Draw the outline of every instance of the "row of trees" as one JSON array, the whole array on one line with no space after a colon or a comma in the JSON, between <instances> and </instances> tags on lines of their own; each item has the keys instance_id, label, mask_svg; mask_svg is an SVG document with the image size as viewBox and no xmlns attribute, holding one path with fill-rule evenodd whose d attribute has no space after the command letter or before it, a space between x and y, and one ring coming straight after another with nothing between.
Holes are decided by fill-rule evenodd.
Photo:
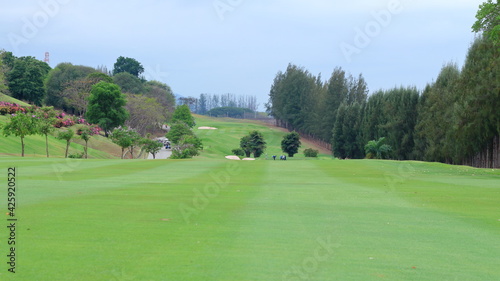
<instances>
[{"instance_id":1,"label":"row of trees","mask_svg":"<svg viewBox=\"0 0 500 281\"><path fill-rule=\"evenodd\" d=\"M338 108L342 105L351 105L355 103L361 103L365 101L368 91L366 83L362 75L356 78L348 74L341 68L336 68L327 82L323 82L320 75L316 77L303 68L290 64L285 72L278 72L270 91L269 101L266 105L268 113L274 117L277 121L279 126L298 131L330 144L332 136L332 130L336 120Z\"/></svg>"},{"instance_id":2,"label":"row of trees","mask_svg":"<svg viewBox=\"0 0 500 281\"><path fill-rule=\"evenodd\" d=\"M341 158L356 158L371 157L401 159L413 159L471 165L479 167L500 167L500 47L499 33L500 29L500 3L489 0L482 4L476 16L477 20L472 28L474 32L483 32L473 43L469 49L465 63L461 69L455 64L451 63L444 65L436 80L428 84L422 92L413 87L402 87L378 91L367 97L368 89L363 77L353 78L340 68L336 68L328 81L323 82L320 76L314 76L302 68L290 64L286 71L277 74L270 91L269 102L266 106L269 113L276 118L278 125L294 130L331 145L334 155Z\"/></svg>"},{"instance_id":3,"label":"row of trees","mask_svg":"<svg viewBox=\"0 0 500 281\"><path fill-rule=\"evenodd\" d=\"M32 135L41 135L45 137L46 147L46 156L49 157L48 136L52 134L56 129L57 115L59 114L51 107L43 107L39 108L33 107L26 110L20 110L12 115L9 123L6 124L2 129L4 136L8 136L13 135L20 138L21 144L21 154L24 158L25 150L25 137ZM87 124L83 124L79 126L77 133L79 137L85 142L83 157L87 158L88 154L88 142L92 136L98 134L100 130L98 127ZM75 133L71 128L66 130L60 130L56 137L59 139L66 141L66 146L65 157L68 157L68 152L70 143Z\"/></svg>"},{"instance_id":4,"label":"row of trees","mask_svg":"<svg viewBox=\"0 0 500 281\"><path fill-rule=\"evenodd\" d=\"M53 134L57 139L66 141L65 157L82 158L88 158L88 144L92 136L100 134L101 128L89 124L82 119L83 123L77 124L75 128L71 125L58 131L54 134L58 123L58 116L62 115L51 107L37 107L23 108L19 107L17 112L11 115L10 121L2 129L3 135L8 136L13 135L20 138L21 142L21 154L24 158L25 150L25 137L35 134L45 136L46 148L46 154L49 158L48 136ZM114 129L110 136L112 141L121 147L121 156L122 160L129 152L132 159L135 158L134 151L139 147L141 154L136 157L141 157L143 152L150 153L154 156L161 148L163 144L148 137L144 138L136 131L123 127L119 127ZM85 141L84 150L82 154L69 155L70 142L76 138Z\"/></svg>"},{"instance_id":5,"label":"row of trees","mask_svg":"<svg viewBox=\"0 0 500 281\"><path fill-rule=\"evenodd\" d=\"M144 138L137 132L126 127L120 127L114 129L111 135L111 140L116 144L121 147L121 158L124 159L127 154L130 154L130 158L140 158L144 152L152 155L154 160L156 155L160 150L163 146L163 144L155 140L153 140L148 137ZM140 147L140 153L138 156L134 156L135 150Z\"/></svg>"},{"instance_id":6,"label":"row of trees","mask_svg":"<svg viewBox=\"0 0 500 281\"><path fill-rule=\"evenodd\" d=\"M240 147L232 150L232 153L238 156L243 156L250 157L252 153L256 159L263 154L267 147L267 144L264 138L262 133L258 131L251 131L248 135L244 136L240 139ZM287 134L283 136L281 143L281 147L282 151L288 155L288 157L292 157L297 154L301 145L300 134L294 131ZM310 148L303 151L306 157L317 157L319 151Z\"/></svg>"},{"instance_id":7,"label":"row of trees","mask_svg":"<svg viewBox=\"0 0 500 281\"><path fill-rule=\"evenodd\" d=\"M240 110L247 110L250 112L256 112L258 108L257 97L255 96L237 95L230 93L218 95L219 94L211 94L201 93L199 98L191 97L183 97L179 98L179 103L188 105L193 112L198 114L205 115L210 115L213 110L219 110L219 108L236 108Z\"/></svg>"},{"instance_id":8,"label":"row of trees","mask_svg":"<svg viewBox=\"0 0 500 281\"><path fill-rule=\"evenodd\" d=\"M340 68L336 68L328 81L323 82L320 76L314 76L302 68L290 64L286 71L278 73L271 88L267 111L275 117L279 125L331 144L334 156L341 158L363 158L369 153L373 155L373 151L365 148L368 142L382 139L390 150L386 150L380 155L394 159L415 159L460 164L464 163L484 167L499 166L498 152L500 129L500 56L499 50L489 38L480 37L476 39L470 48L464 65L461 70L454 63L445 65L435 81L427 85L424 91L420 92L414 87L402 87L377 91L367 98L367 86L362 76L354 78Z\"/></svg>"},{"instance_id":9,"label":"row of trees","mask_svg":"<svg viewBox=\"0 0 500 281\"><path fill-rule=\"evenodd\" d=\"M168 85L157 81L147 81L139 75L145 70L139 62L131 58L119 57L116 62L112 73L102 68L98 69L86 66L74 65L70 63L62 63L51 69L47 64L32 57L16 57L10 52L0 51L0 91L18 99L37 105L43 104L64 110L69 113L86 116L89 107L90 95L94 85L103 82L117 85L120 92L124 94L125 102L124 106L129 114L125 122L126 126L133 128L141 134L158 132L164 122L170 119L175 108L175 98L171 89Z\"/></svg>"}]
</instances>

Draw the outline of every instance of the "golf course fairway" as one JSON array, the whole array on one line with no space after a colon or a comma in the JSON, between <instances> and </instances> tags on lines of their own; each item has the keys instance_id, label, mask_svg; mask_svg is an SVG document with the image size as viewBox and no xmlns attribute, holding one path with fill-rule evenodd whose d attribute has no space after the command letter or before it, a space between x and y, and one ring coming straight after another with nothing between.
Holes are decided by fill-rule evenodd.
<instances>
[{"instance_id":1,"label":"golf course fairway","mask_svg":"<svg viewBox=\"0 0 500 281\"><path fill-rule=\"evenodd\" d=\"M0 280L500 280L500 171L432 163L365 160L307 159L239 161L226 160L222 159L162 160L112 160L0 157L2 189L0 200L5 216L0 233L1 266ZM7 177L9 166L16 169L15 273L9 272L10 235L7 205Z\"/></svg>"}]
</instances>

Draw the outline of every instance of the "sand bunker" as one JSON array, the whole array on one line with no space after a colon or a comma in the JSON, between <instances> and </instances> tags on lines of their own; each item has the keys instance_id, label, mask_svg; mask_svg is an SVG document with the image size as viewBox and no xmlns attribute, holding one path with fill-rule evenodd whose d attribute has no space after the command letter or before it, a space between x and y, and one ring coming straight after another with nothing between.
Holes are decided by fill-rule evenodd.
<instances>
[{"instance_id":1,"label":"sand bunker","mask_svg":"<svg viewBox=\"0 0 500 281\"><path fill-rule=\"evenodd\" d=\"M211 127L198 127L198 129L203 130L217 130L217 128Z\"/></svg>"},{"instance_id":2,"label":"sand bunker","mask_svg":"<svg viewBox=\"0 0 500 281\"><path fill-rule=\"evenodd\" d=\"M239 160L241 159L237 156L225 156L226 159L233 160Z\"/></svg>"},{"instance_id":3,"label":"sand bunker","mask_svg":"<svg viewBox=\"0 0 500 281\"><path fill-rule=\"evenodd\" d=\"M251 161L255 160L255 158L244 158L241 160Z\"/></svg>"}]
</instances>

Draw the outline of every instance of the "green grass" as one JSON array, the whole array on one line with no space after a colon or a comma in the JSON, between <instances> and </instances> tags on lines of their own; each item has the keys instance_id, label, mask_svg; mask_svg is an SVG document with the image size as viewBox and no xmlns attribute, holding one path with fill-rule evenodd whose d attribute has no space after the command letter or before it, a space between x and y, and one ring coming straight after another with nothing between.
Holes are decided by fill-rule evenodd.
<instances>
[{"instance_id":1,"label":"green grass","mask_svg":"<svg viewBox=\"0 0 500 281\"><path fill-rule=\"evenodd\" d=\"M100 136L93 136L89 142L89 158L107 159L114 158L118 158L121 150L117 145L113 144L110 140ZM21 156L21 145L20 138L14 136L4 137L1 127L10 121L8 116L0 116L0 155L11 156ZM45 136L34 135L25 137L25 156L34 157L46 157L46 149ZM66 142L56 138L58 132L64 129L56 129L49 137L49 157L64 157L66 146ZM85 143L77 137L72 140L69 151L69 154L83 153ZM74 126L73 130L76 131L76 126Z\"/></svg>"},{"instance_id":2,"label":"green grass","mask_svg":"<svg viewBox=\"0 0 500 281\"><path fill-rule=\"evenodd\" d=\"M20 104L18 105L25 106L31 106L28 103L21 101L5 94L1 93L0 94L0 101L6 102Z\"/></svg>"},{"instance_id":3,"label":"green grass","mask_svg":"<svg viewBox=\"0 0 500 281\"><path fill-rule=\"evenodd\" d=\"M6 185L7 167L17 166L17 243L17 274L7 273L7 228L0 229L0 280L499 280L500 246L500 171L432 163L367 160L333 160L325 156L319 160L292 159L288 160L229 161L222 158L238 141L238 135L254 129L268 130L264 126L248 122L203 118L198 118L198 126L215 126L220 130L201 132L206 148L203 156L190 160L136 160L102 159L76 160L36 158L0 157L0 184ZM270 130L264 133L270 140L270 150L278 147L283 132ZM7 206L6 189L0 195L0 205Z\"/></svg>"},{"instance_id":4,"label":"green grass","mask_svg":"<svg viewBox=\"0 0 500 281\"><path fill-rule=\"evenodd\" d=\"M266 153L269 160L274 155L280 155L284 154L281 150L281 142L287 131L266 125L266 124L250 120L245 120L229 118L218 118L196 115L196 125L194 129L196 134L203 139L204 149L201 156L205 158L222 158L227 155L232 155L231 150L239 147L241 137L248 135L249 131L258 130L262 133L267 144L266 152L260 158L266 159ZM297 159L304 159L303 150L309 148L319 149L322 153L319 154L318 159L332 159L329 153L315 146L306 140L302 139L302 145L298 153L293 157ZM202 126L214 127L218 130L198 130L197 128Z\"/></svg>"}]
</instances>

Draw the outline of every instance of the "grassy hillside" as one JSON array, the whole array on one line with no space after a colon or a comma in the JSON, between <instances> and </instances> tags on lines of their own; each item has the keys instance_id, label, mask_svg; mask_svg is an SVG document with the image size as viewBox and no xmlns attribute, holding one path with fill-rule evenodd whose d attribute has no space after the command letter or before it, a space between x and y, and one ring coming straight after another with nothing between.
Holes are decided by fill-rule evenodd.
<instances>
[{"instance_id":1,"label":"grassy hillside","mask_svg":"<svg viewBox=\"0 0 500 281\"><path fill-rule=\"evenodd\" d=\"M181 160L105 160L25 159L0 157L0 170L6 173L8 167L17 167L19 191L17 195L18 209L17 248L18 266L16 275L7 272L7 243L0 244L3 260L0 272L0 280L293 280L499 280L500 248L499 208L500 196L500 171L486 170L426 163L364 160L334 161L233 161L213 159ZM0 232L2 242L9 234L4 227ZM6 206L6 192L1 192L0 201Z\"/></svg>"},{"instance_id":2,"label":"grassy hillside","mask_svg":"<svg viewBox=\"0 0 500 281\"><path fill-rule=\"evenodd\" d=\"M14 98L9 96L2 93L0 93L0 102L5 102L14 103L18 104L22 106L30 106L29 104Z\"/></svg>"},{"instance_id":3,"label":"grassy hillside","mask_svg":"<svg viewBox=\"0 0 500 281\"><path fill-rule=\"evenodd\" d=\"M109 140L101 136L93 136L89 142L89 158L97 158L101 159L114 158L118 158L120 154L121 149ZM25 156L34 157L46 157L45 138L44 136L33 135L25 138ZM0 156L21 156L21 145L20 138L13 136L5 137L0 128ZM50 135L49 136L49 155L52 157L64 157L66 146L66 141L58 140L56 137L59 130L57 130ZM69 154L75 154L83 152L84 141L77 138L75 138L72 142L70 147ZM8 122L9 118L8 116L0 116L0 127Z\"/></svg>"},{"instance_id":4,"label":"grassy hillside","mask_svg":"<svg viewBox=\"0 0 500 281\"><path fill-rule=\"evenodd\" d=\"M201 157L210 158L220 158L226 155L232 155L231 150L239 147L240 142L240 138L246 135L253 130L257 130L263 133L264 138L267 143L267 149L261 158L265 159L267 154L268 160L273 155L280 155L284 154L281 150L281 142L287 131L257 121L226 118L217 118L195 115L196 119L195 133L203 140L204 148ZM307 148L313 148L322 151L318 158L324 158L331 159L329 152L321 149L303 139L301 139L302 144L298 154L294 155L294 159L304 159L303 150ZM197 127L216 127L218 130L198 130Z\"/></svg>"},{"instance_id":5,"label":"grassy hillside","mask_svg":"<svg viewBox=\"0 0 500 281\"><path fill-rule=\"evenodd\" d=\"M195 115L197 124L193 131L203 140L204 149L198 158L221 159L228 155L232 155L231 150L239 147L240 138L247 134L252 130L258 130L262 132L267 143L268 147L265 154L261 156L262 160L266 158L266 154L269 159L274 155L280 155L284 153L281 150L281 141L283 137L287 132L285 130L267 125L256 121L225 118L213 118L205 116ZM89 153L90 158L118 158L121 149L106 138L97 136L92 138L89 143L90 148ZM0 155L9 155L13 156L21 154L21 148L20 139L14 136L6 137L0 134ZM26 147L26 155L32 157L45 156L45 139L41 136L28 136L25 141ZM65 142L56 139L57 131L49 137L49 153L54 157L60 157L64 155L65 147ZM302 147L293 159L304 159L303 150L312 147L321 151L319 158L327 159L331 158L328 151L325 151L302 139ZM83 148L84 142L75 137L70 150L70 154L83 152ZM200 130L196 128L201 126L216 127L218 130ZM8 116L0 116L0 126L8 122Z\"/></svg>"}]
</instances>

